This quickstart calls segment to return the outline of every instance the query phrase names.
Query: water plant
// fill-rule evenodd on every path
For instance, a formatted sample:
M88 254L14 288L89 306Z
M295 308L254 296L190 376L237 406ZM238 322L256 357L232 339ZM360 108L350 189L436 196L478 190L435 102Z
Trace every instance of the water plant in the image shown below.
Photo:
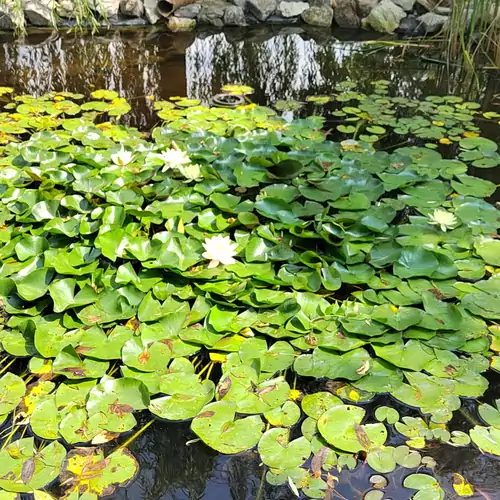
M497 403L478 405L480 421L470 429L455 429L451 420L464 401L482 397L488 388L487 371L498 367L500 303L499 210L484 199L495 193L496 184L470 175L469 165L484 169L499 165L498 144L481 136L477 121L499 119L456 97L434 97L418 103L388 96L388 82L375 82L373 94L358 93L351 82L344 82L329 99L307 99L312 106L329 105L328 117L345 122L329 133L321 116L284 120L275 110L250 103L235 109L205 107L195 100L179 98L154 103L162 124L147 134L119 123L131 107L113 91L95 91L87 101L83 95L56 92L38 97L14 95L12 89L1 88L3 110L0 116L0 295L2 304L0 410L5 429L0 488L13 494L44 489L60 474L61 498L98 498L133 479L138 464L123 446L110 453L108 443L137 427L137 413L148 411L160 420L189 421L196 437L220 453L236 453L257 447L269 482L318 499L333 494L340 470L366 460L375 471L366 498L380 498L387 482L383 476L398 468L409 469L402 485L417 499L442 499L445 493L432 473L432 459L421 454L431 440L466 447L472 442L485 452L500 455ZM409 409L402 418L395 408L376 401L383 394ZM406 444L394 447L387 444L389 430L402 436ZM457 477L457 489L469 491L466 479ZM248 87L232 86L227 91L249 94ZM67 451L61 444L89 446ZM364 404L371 401L377 408L373 415Z

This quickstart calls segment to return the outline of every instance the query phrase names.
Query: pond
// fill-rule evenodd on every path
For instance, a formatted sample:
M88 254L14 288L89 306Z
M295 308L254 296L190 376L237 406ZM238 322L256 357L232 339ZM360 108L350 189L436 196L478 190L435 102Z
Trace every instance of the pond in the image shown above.
M500 104L500 78L498 73L487 72L475 74L465 73L459 68L422 55L418 47L371 39L365 34L340 30L333 32L294 26L176 34L157 29L122 28L93 36L68 33L34 32L22 41L15 41L8 35L0 35L0 86L12 86L18 94L25 93L37 96L53 91L79 92L88 94L96 89L116 90L132 104L132 110L122 121L146 131L158 122L153 106L156 101L182 95L208 104L226 83L250 84L255 90L252 100L267 106L281 100L303 100L309 95L329 95L338 83L349 80L357 83L356 91L365 92L374 81L387 80L390 95L415 100L431 95L455 95L480 102L485 110L496 110ZM188 424L157 421L128 446L140 463L140 473L128 487L119 489L108 498L127 500L282 500L296 498L288 486L272 486L264 481L259 456L253 449L231 456L218 454L196 439ZM424 451L438 462L433 472L450 498L457 498L452 486L454 473L464 475L475 487L474 499L500 500L500 460L471 447L462 448L434 443ZM360 500L371 487L369 479L375 473L366 463L352 471L344 469L331 499ZM385 499L406 500L415 492L401 486L405 469L391 473ZM470 429L476 419L474 402L466 402L452 422L454 428ZM386 396L380 396L365 407L371 417L377 407L385 404L397 408L401 415L416 415ZM500 397L499 378L488 371L490 388L481 400L491 402ZM499 167L488 170L472 168L473 174L500 183ZM497 142L500 135L497 124L485 122L482 133ZM405 443L405 437L392 431L387 444L395 446ZM334 116L321 108L327 119L327 127L336 125ZM320 110L309 103L302 113L308 114ZM307 394L307 381L301 386ZM295 113L287 111L289 119Z

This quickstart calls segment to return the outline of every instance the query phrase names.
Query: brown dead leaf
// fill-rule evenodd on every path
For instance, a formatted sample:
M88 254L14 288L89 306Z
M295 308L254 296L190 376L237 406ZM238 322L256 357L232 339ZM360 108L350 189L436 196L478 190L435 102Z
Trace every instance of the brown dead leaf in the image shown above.
M232 383L230 377L227 377L221 381L218 385L217 388L217 392L219 399L219 400L224 398L224 397L229 391L231 387Z
M323 445L313 457L311 461L311 471L314 473L321 473L322 467L326 461L331 450L327 447Z

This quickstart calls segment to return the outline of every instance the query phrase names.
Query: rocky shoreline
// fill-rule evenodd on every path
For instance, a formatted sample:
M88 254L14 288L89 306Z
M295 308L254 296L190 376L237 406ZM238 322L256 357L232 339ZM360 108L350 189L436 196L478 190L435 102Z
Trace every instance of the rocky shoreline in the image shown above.
M407 36L422 36L438 32L449 22L453 0L243 0L72 0L22 0L23 13L16 12L13 0L0 0L0 29L11 30L16 27L16 16L23 15L28 26L72 26L75 22L76 12L88 7L104 24L117 25L166 24L171 31L189 31L200 25L208 25L220 28L227 26L250 26L261 23L274 24L306 24L318 27L335 26L352 29L364 28L383 33L400 33Z

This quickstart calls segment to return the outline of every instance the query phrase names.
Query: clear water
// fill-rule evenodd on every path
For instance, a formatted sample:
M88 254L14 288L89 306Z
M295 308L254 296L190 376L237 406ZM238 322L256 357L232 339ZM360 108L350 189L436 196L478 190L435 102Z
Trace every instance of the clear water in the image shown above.
M420 56L418 47L376 44L367 39L368 35L343 31L305 30L299 26L269 29L234 30L223 33L171 34L161 29L121 29L92 37L79 34L55 34L45 31L34 33L22 41L16 41L9 35L0 35L0 86L13 86L17 92L39 95L52 90L88 93L97 88L115 89L132 102L134 110L127 119L131 125L147 130L155 124L152 102L144 97L166 98L177 95L198 98L207 103L225 83L244 83L256 88L255 100L266 105L280 99L301 99L310 94L329 94L340 80L351 79L358 82L363 91L372 80L390 79L392 94L413 98L434 94L456 94L481 102L488 110L500 104L500 77L498 73L466 74L458 67L437 63ZM258 456L253 450L229 458L219 455L199 442L185 446L193 437L188 424L156 422L130 446L141 466L140 473L132 484L109 497L124 500L282 500L295 498L287 487L277 488L264 483ZM476 488L475 499L500 500L500 460L481 454L478 450L436 445L424 451L438 462L435 473L447 490L449 498L456 498L452 492L452 473L462 473ZM368 480L373 471L362 463L356 470L343 472L333 498L341 500L359 500L370 487ZM397 471L389 476L390 483L385 499L408 500L412 492L401 487L402 478L409 471ZM497 377L491 379L491 387L486 399L500 397ZM467 429L471 423L460 414L453 423L453 428ZM476 173L500 182L499 171L484 170ZM391 436L391 444L403 444L400 436ZM493 138L499 133L493 126L486 134ZM383 403L379 398L369 409ZM404 416L406 408L399 408Z

